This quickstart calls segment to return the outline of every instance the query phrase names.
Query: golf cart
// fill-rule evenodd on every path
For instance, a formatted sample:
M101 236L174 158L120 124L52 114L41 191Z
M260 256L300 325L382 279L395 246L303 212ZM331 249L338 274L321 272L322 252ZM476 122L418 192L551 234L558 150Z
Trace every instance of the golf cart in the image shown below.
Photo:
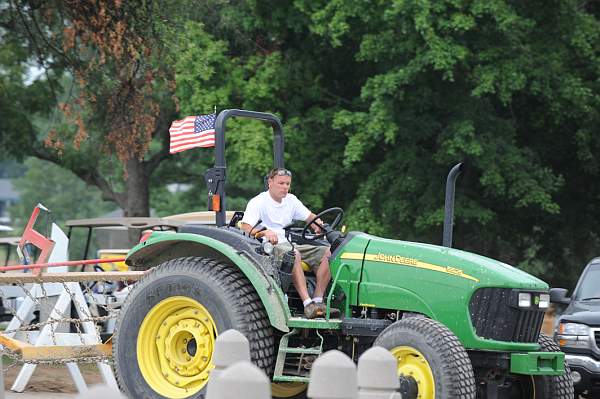
M214 212L207 211L172 215L163 218L143 217L121 217L76 219L66 221L70 243L70 258L85 260L90 258L103 259L112 259L125 257L129 250L138 243L143 236L148 234L152 231L175 232L181 226L188 222L204 225L214 225L215 216ZM106 316L110 309L119 309L133 285L115 282L105 283L100 286L93 283L88 286L86 297L93 316ZM86 266L92 271L105 272L117 271L121 272L129 270L128 266L122 261L117 261ZM114 328L114 319L108 319L101 333L104 342L112 335ZM79 266L82 270L87 267ZM234 214L229 212L230 217Z
M20 237L0 237L0 254L3 254L2 259L2 263L0 263L2 266L6 266L10 265L13 261L17 263L17 255L16 248L19 242ZM9 321L13 316L12 312L11 312L5 307L6 303L4 301L10 300L14 302L9 306L15 309L17 305L14 299L9 299L2 297L0 300L0 321Z

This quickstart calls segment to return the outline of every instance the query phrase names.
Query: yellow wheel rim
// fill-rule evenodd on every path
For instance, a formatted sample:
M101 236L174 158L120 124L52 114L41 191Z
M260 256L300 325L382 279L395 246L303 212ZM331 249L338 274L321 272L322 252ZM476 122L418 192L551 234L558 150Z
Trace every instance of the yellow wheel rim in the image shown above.
M432 371L430 365L421 352L412 347L406 346L398 346L391 350L392 355L397 359L398 375L401 376L412 377L418 385L418 397L421 399L435 399L435 384Z
M216 326L210 314L205 307L193 299L182 296L176 296L165 299L154 306L145 317L140 327L137 343L137 357L140 370L148 385L158 394L167 398L178 399L190 396L199 391L207 384L210 370L215 367L212 363L212 355L217 334Z
M289 398L297 395L303 392L307 389L307 384L303 383L291 383L286 382L282 383L272 383L271 386L272 396L275 398Z

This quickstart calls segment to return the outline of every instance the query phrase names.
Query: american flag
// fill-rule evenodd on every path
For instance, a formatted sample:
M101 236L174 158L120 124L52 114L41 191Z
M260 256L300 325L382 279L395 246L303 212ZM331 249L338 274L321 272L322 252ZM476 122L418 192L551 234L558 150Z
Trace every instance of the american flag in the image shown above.
M170 153L173 154L193 148L198 147L211 147L215 145L215 126L216 114L209 115L189 116L183 119L174 121L169 129L170 137Z

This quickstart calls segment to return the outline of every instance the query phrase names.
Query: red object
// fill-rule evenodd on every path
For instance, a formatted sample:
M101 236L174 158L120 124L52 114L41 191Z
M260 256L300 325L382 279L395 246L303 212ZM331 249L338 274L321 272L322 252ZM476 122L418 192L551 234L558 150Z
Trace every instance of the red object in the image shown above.
M47 263L39 263L27 265L16 265L10 266L0 267L0 272L10 271L17 270L27 270L31 269L34 270L41 269L49 267L68 266L86 265L93 264L105 263L118 262L125 261L126 258L113 258L111 259L98 259L82 260L70 261Z
M40 253L36 263L42 264L47 261L54 247L55 242L39 233L33 228L42 207L39 203L34 209L26 226L18 245L22 253L25 253L24 248L26 244L31 244L40 249ZM34 274L39 274L42 270L34 272Z

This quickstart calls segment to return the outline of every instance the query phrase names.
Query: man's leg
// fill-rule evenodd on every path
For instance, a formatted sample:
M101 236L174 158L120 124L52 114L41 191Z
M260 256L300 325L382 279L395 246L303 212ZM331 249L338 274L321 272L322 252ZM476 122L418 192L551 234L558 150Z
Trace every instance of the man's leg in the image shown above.
M316 276L316 286L315 290L314 297L323 297L328 284L331 279L329 264L329 258L331 255L330 249L328 247L320 261L319 266L315 274Z
M324 252L324 253L320 261L319 266L315 273L317 281L313 300L325 315L327 308L324 302L324 296L325 296L327 287L331 279L331 275L329 265L329 258L331 255L330 249L328 247ZM340 317L340 311L336 308L330 307L330 317L335 318Z
M295 258L294 265L292 271L292 280L295 287L303 302L304 303L311 299L308 293L305 276L301 266L301 257L298 251L296 249L295 254Z
M319 317L323 315L322 309L316 305L310 297L308 291L305 277L301 265L301 257L300 253L296 248L295 253L294 264L292 270L292 281L303 303L304 309L304 314L309 318ZM287 243L286 243L276 245L273 253L276 259L280 260L284 253L288 251L293 247Z
M324 313L322 308L317 305L309 295L303 269L301 266L301 254L296 250L295 262L292 271L292 279L295 287L303 302L305 316L310 319L323 316Z

